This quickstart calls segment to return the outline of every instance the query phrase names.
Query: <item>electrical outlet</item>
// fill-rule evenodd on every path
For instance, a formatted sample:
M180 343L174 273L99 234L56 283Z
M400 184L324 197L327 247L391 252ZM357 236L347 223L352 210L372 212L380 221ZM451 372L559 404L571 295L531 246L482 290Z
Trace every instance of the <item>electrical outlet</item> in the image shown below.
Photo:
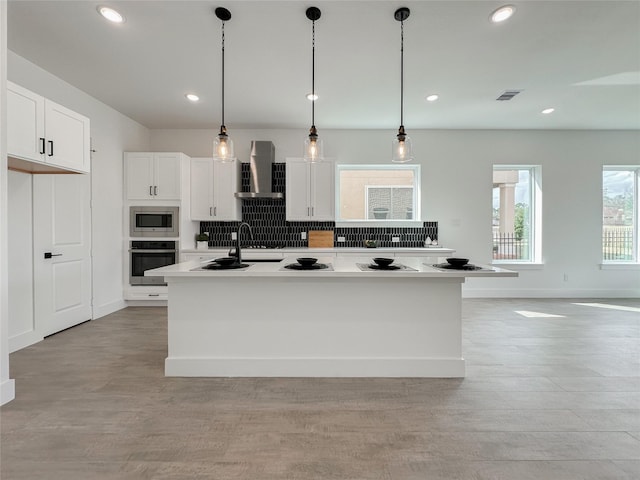
M346 241L345 237L341 236L337 237L337 243L342 243L346 242Z
M231 240L237 240L237 232L232 232L231 235Z
M301 232L301 240L306 240L307 238L307 232Z
M400 238L399 236L396 236L392 237L392 242L394 243L398 243L400 242Z

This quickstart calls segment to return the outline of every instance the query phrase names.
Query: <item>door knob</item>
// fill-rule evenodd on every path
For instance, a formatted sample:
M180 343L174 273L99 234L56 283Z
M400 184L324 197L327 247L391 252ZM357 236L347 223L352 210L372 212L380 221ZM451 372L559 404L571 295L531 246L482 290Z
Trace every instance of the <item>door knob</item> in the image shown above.
M47 259L57 256L61 256L64 254L53 254L50 252L45 252L44 254L44 258Z

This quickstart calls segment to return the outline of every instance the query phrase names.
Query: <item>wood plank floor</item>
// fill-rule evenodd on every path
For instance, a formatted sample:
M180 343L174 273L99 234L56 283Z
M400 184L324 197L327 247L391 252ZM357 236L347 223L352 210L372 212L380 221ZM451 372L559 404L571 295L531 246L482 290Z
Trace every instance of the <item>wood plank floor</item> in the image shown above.
M56 335L10 356L11 377L16 379L16 399L1 408L1 476L2 480L255 479L384 479L388 480L489 479L521 480L640 479L640 317L638 300L465 300L463 304L465 356L469 375L464 379L296 379L164 378L163 365L166 354L166 308L129 308ZM578 305L573 302L627 306L627 310Z

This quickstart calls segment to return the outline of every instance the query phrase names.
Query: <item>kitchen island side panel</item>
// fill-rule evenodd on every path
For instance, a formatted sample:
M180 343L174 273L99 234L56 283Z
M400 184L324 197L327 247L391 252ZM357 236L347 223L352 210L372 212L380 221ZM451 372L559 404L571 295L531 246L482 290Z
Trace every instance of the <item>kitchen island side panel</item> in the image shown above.
M465 374L461 348L461 286L464 281L462 277L442 278L330 278L319 275L315 277L169 277L168 350L165 371L166 376L231 376L390 377L461 377Z

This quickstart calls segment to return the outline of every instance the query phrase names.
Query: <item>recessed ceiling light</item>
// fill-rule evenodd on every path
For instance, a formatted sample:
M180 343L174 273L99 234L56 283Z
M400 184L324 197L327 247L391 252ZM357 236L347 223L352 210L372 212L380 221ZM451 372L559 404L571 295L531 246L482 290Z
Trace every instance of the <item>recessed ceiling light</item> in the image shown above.
M97 11L106 19L114 23L123 23L125 20L123 16L118 12L110 7L102 6L98 6Z
M189 94L185 94L185 96L188 100L192 102L196 102L199 101L199 97L196 95L192 93L187 93Z
M547 108L541 111L542 114L549 114L553 113L555 109L553 108Z
M436 94L432 94L426 97L427 102L428 101L431 102L435 101L440 97Z
M513 15L515 11L515 7L511 5L506 5L497 9L491 14L490 18L493 23L499 23L504 21L508 19Z
M310 93L306 95L306 98L311 101L313 100L314 101L318 99L318 95L316 94L312 94Z

